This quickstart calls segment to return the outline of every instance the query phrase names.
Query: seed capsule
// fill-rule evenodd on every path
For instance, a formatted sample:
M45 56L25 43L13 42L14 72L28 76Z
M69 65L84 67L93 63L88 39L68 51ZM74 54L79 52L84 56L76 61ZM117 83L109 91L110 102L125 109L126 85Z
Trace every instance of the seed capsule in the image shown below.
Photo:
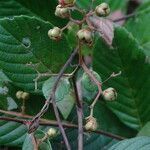
M59 4L63 7L70 7L74 6L74 4L76 0L59 0Z
M96 118L95 118L91 116L87 118L85 128L87 131L95 131L96 130L98 126L97 123Z
M69 9L67 8L65 8L60 5L59 4L56 8L55 13L56 16L63 18L65 18L69 17Z
M109 101L114 101L117 97L117 93L115 89L110 87L110 88L107 89L103 91L103 96L104 100Z
M21 98L24 100L28 100L30 95L28 94L30 93L24 92L23 91Z
M95 8L95 12L97 16L104 17L109 15L110 13L110 8L108 4L107 3L103 3L99 5Z
M82 29L78 31L77 35L78 39L84 43L85 43L89 45L93 44L92 43L92 32L88 29Z
M49 30L48 33L49 38L53 40L60 40L62 35L62 32L60 28L57 27L53 27L55 28Z
M57 135L57 130L54 128L50 128L47 133L47 134L49 137L53 137Z
M17 91L16 95L17 99L20 99L18 100L22 99L22 97L23 91Z

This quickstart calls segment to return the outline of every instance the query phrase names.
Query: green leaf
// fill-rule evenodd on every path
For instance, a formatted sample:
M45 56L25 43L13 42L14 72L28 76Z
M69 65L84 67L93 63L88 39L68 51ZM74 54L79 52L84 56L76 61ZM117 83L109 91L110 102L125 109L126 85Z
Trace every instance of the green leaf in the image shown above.
M112 0L98 0L94 2L94 7L95 7L103 2L105 2L109 4L111 9L111 11L116 11L114 10L121 9L121 10L125 9L127 4L128 0L121 1L119 0L114 0L116 1ZM77 3L79 6L85 9L86 9L90 8L91 2L91 0L81 1L83 0L78 0Z
M34 91L34 83L33 81L37 76L36 70L26 65L31 62L39 68L37 68L40 73L44 73L48 72L57 73L64 64L69 56L71 52L64 36L60 42L53 41L49 39L47 33L50 28L52 28L51 24L38 19L34 17L33 18L22 16L20 17L16 17L12 20L8 19L4 19L0 20L0 65L4 72L7 76L14 84L23 89L32 92ZM38 83L40 88L45 78L42 78Z
M52 24L57 25L62 25L67 21L65 20L55 16L54 14L56 6L57 6L57 0L42 0L44 1L38 0L29 0L31 1L23 0L1 0L0 7L0 18L9 17L9 18L13 18L15 16L24 15L31 16L35 16L42 19L46 21L50 21Z
M35 137L35 139L31 137L33 136L31 134L27 134L25 140L23 144L22 150L34 150L34 147L33 140L37 139L35 140L43 138L45 135L43 131L39 130L37 130L34 135ZM50 143L48 139L47 139L39 145L38 149L41 150L52 150L51 144Z
M144 51L148 57L149 55L150 57L150 35L149 37L150 30L149 26L150 22L150 9L149 5L150 7L150 2L146 2L148 3L145 3L139 7L139 9L135 12L140 14L138 15L137 16L133 18L128 21L127 22L125 26L128 30L129 31L133 34L136 39L137 37L137 39L140 44L140 45L144 47Z
M48 137L47 139L46 139L46 140L39 145L39 150L52 150L51 144ZM36 139L40 139L44 137L45 135L45 133L41 130L37 130L35 133L35 135Z
M25 140L23 144L22 150L34 150L34 148L33 139L31 134L27 134Z
M142 10L144 11L149 8L150 0L142 0L141 3L141 4L136 10L137 13Z
M2 70L0 70L0 81L1 83L8 82L9 82L9 80Z
M135 138L124 140L114 145L110 148L107 150L124 150L122 149L129 150L149 150L150 146L150 137L137 137Z
M145 126L141 129L137 135L138 136L150 136L150 121L148 122L147 122Z
M97 94L98 90L97 86L86 73L83 73L80 80L81 80L81 85L82 97L86 103L87 102L89 104L91 104L95 98L95 97ZM98 73L91 69L91 71L96 78L99 82L102 82L102 80L100 76L99 75Z
M7 109L8 105L7 100L7 96L3 95L0 94L0 109L8 110Z
M118 92L118 98L115 102L107 103L107 106L118 116L121 121L133 129L140 130L146 122L150 120L150 108L148 104L150 95L149 91L150 79L148 76L150 72L150 65L146 61L146 56L141 46L137 42L134 38L131 33L127 32L124 28L118 27L115 30L115 38L113 42L114 49L110 49L102 42L98 39L94 52L94 56L93 69L98 73L99 73L103 80L110 76L113 72L117 72L122 71L122 75L116 78L114 78L107 82L103 85L103 89L110 87L114 87Z
M56 102L57 106L59 109L64 118L66 119L69 115L74 105L74 97L69 80L66 78L62 78L57 88L55 95ZM43 86L42 90L44 95L47 100L50 94L54 84L56 80L56 78L54 77L52 77L50 78L46 81L45 82L43 85Z
M26 134L27 130L24 125L21 125L17 123L13 122L0 121L0 131L1 129L0 136L0 145L15 146L21 146Z
M11 93L12 90L9 84L11 83L6 83L5 84L4 79L3 80L2 78L0 79L4 81L0 81L0 109L5 110L9 110L16 109L17 108L17 104L15 102L13 97Z

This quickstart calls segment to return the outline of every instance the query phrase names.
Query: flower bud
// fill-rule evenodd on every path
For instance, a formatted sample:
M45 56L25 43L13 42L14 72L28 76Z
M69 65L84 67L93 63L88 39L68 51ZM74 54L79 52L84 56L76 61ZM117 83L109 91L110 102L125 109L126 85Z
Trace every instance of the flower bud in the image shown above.
M107 3L103 3L99 5L98 5L95 10L96 15L102 17L108 16L110 13L110 9L108 4Z
M49 38L53 40L60 40L62 35L62 32L60 28L57 27L53 27L55 28L49 30L48 33Z
M51 128L47 131L47 135L50 137L53 137L57 135L57 130L55 128Z
M28 100L30 95L28 94L30 93L24 92L23 91L21 98L24 100Z
M103 96L104 100L109 101L114 101L117 97L117 93L115 89L110 87L110 88L107 89L103 91Z
M59 0L59 4L63 7L70 7L74 6L74 4L76 0Z
M97 123L96 118L95 118L91 116L89 117L88 117L86 121L85 128L87 131L95 131L96 130L98 126Z
M78 31L77 35L78 39L84 43L85 43L89 45L93 44L92 43L92 32L88 29L82 29Z
M69 17L69 9L67 8L65 8L60 5L59 4L56 8L55 13L56 16L63 18L65 18Z
M22 97L23 91L17 91L16 95L17 99L20 99L18 100L22 99Z

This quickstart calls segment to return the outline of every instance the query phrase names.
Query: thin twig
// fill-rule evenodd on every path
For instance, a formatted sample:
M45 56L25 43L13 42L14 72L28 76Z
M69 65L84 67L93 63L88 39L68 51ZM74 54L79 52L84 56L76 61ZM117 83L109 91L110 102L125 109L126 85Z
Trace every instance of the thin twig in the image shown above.
M123 140L127 138L123 137L122 137L108 132L100 130L92 131L88 131L84 129L84 132L91 132L103 135L109 137L114 138L112 139ZM25 124L26 122L26 120L25 119L21 119L8 117L0 116L0 120L7 121L17 122L18 123L27 125ZM39 124L43 126L51 126L58 127L58 125L57 121L53 121L47 120L44 119L44 121L40 121ZM73 124L69 123L62 123L62 124L65 128L69 128L76 129L78 128L78 125ZM33 118L32 117L31 115L30 118L27 119Z
M120 75L121 75L122 72L120 71L121 72L115 73L113 72L107 79L102 82L102 84L103 84L112 78L114 78Z
M77 109L78 123L78 150L83 150L83 111L82 102L80 98L78 93L79 93L76 81L76 77L74 76L72 79L75 93L76 105Z
M99 97L100 97L101 93L102 93L101 84L94 76L85 64L83 60L81 65L84 71L88 74L91 79L92 80L93 80L95 84L96 84L98 88L98 92L96 96L96 97L93 102L90 106L91 112L90 111L90 116L93 116L93 111L94 107L97 102Z
M55 93L60 80L64 73L67 68L73 60L78 51L78 48L76 48L71 55L63 67L60 71L57 77L56 76L56 80L52 89L50 95L46 101L45 105L43 107L39 113L35 116L31 122L31 125L29 125L29 132L32 132L36 130L38 126L39 120L47 111L51 102L52 102L53 107L56 118L61 132L65 143L68 150L70 150L71 149L66 134L62 125L58 110L56 104L55 97Z

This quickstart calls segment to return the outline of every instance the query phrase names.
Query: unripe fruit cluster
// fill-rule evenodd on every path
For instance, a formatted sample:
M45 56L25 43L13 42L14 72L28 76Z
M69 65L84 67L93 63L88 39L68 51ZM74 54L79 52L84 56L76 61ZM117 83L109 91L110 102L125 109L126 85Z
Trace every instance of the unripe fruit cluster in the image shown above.
M117 93L115 89L110 87L110 88L107 89L103 91L103 96L104 100L109 101L114 101L117 97Z
M56 40L57 41L61 39L62 33L61 29L57 27L53 27L55 28L49 30L48 33L49 38L53 40Z
M18 91L16 94L17 99L19 99L20 101L20 99L24 100L28 100L29 98L29 93L21 91Z
M110 8L108 4L107 3L103 3L99 5L95 8L95 12L97 16L104 17L109 15L110 13Z

